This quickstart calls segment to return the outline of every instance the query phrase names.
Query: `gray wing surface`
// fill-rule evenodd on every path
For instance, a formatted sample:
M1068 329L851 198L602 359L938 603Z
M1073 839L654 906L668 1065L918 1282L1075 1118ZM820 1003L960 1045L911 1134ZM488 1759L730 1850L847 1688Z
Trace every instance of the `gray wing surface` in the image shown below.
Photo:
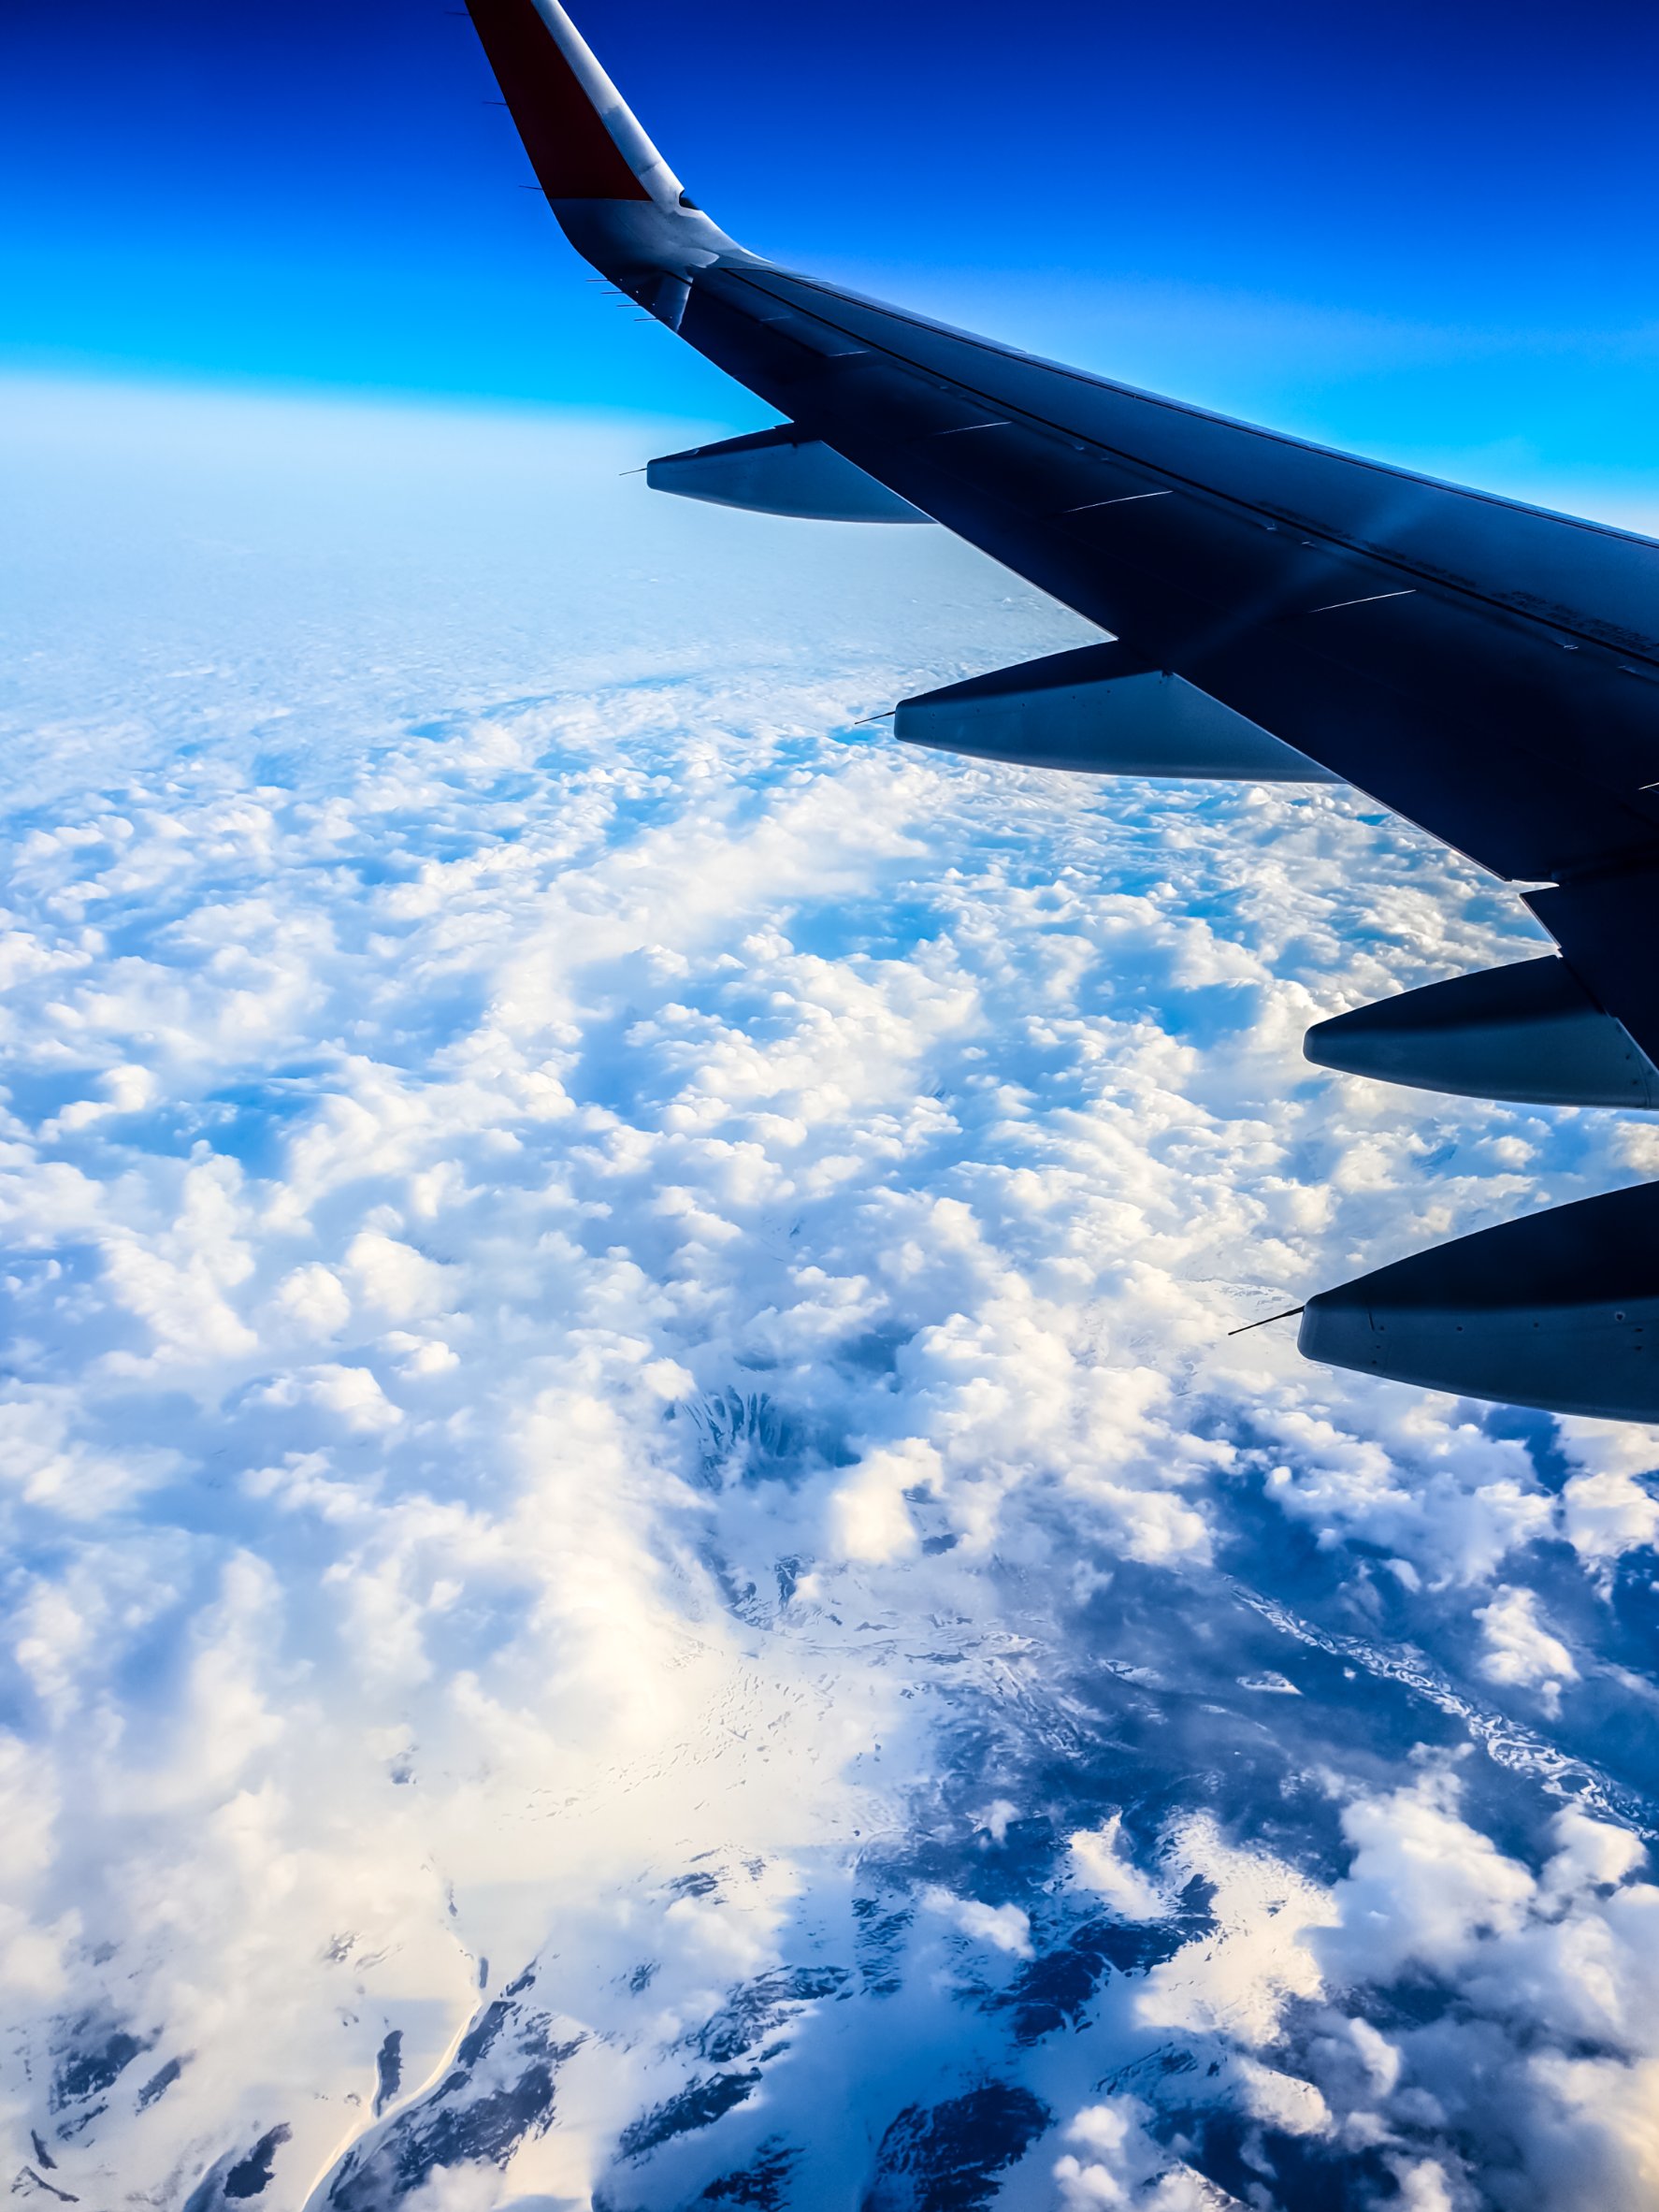
M469 9L552 208L578 250L624 290L786 419L791 452L812 441L1113 635L1137 669L1163 671L1516 884L1567 957L1544 995L1553 1012L1513 1035L1518 987L1505 986L1506 1044L1493 1016L1483 1034L1496 1095L1606 1098L1556 1071L1540 1090L1504 1070L1595 1034L1607 1066L1609 1034L1642 1074L1618 1099L1645 1104L1659 1049L1659 984L1644 953L1649 914L1659 896L1659 543L1322 448L1031 355L792 272L739 247L689 200L555 0L469 0ZM1641 1403L1659 1418L1659 1393L1639 1352ZM1586 1294L1581 1236L1573 1248L1576 1311ZM1561 1404L1491 1385L1485 1369L1474 1393ZM1326 1349L1339 1364L1401 1367ZM1422 1366L1410 1379L1460 1387ZM1651 1317L1659 1338L1659 1256ZM1579 1027L1561 1025L1564 990Z

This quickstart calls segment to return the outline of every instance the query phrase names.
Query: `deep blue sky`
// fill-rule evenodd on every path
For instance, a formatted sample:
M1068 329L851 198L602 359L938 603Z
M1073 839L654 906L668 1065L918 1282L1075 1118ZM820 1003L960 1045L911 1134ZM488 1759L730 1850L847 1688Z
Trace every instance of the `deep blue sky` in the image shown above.
M1633 6L1399 0L1385 9L1288 4L1132 7L1034 0L1017 11L930 0L843 0L833 9L746 0L577 0L578 21L695 194L744 242L1092 366L1327 437L1511 478L1659 481L1658 10ZM3 0L0 63L0 362L559 400L745 421L757 412L680 347L590 294L539 199L466 21L437 0L289 0L267 7L195 0Z

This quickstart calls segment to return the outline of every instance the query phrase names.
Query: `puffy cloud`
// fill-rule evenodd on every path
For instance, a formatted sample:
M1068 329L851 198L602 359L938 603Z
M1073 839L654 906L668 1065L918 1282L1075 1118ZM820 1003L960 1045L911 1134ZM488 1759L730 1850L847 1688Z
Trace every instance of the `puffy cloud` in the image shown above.
M920 684L1075 642L1079 628L928 533L867 540L674 508L622 520L614 482L656 430L31 389L10 395L24 521L0 550L9 617L28 634L6 746L0 1202L10 1326L0 1437L7 1580L0 1963L16 1996L1 2089L16 2173L41 2139L81 2200L180 2190L267 2147L282 2202L453 2204L694 2201L711 2186L864 2195L976 2145L977 2182L1176 2212L1273 2194L1279 2162L1363 2160L1424 2212L1472 2204L1471 2161L1523 2212L1651 2196L1655 1912L1646 1872L1651 1436L1501 1414L1300 1365L1285 1332L1226 1333L1391 1253L1626 1173L1616 1123L1329 1081L1300 1060L1301 1031L1322 1012L1536 945L1504 894L1343 794L1116 787L902 754L858 721Z
M973 1942L1018 1958L1032 1958L1029 1915L1012 1902L995 1906L975 1900L957 1898L940 1887L923 1891L922 1901L931 1910L948 1916L965 1936Z
M443 1269L407 1243L369 1229L353 1237L344 1255L344 1265L366 1304L398 1321L408 1320L443 1308L445 1280Z
M1457 2200L1453 2195L1444 2168L1436 2160L1408 2160L1391 2161L1398 2190L1398 2200L1404 2212L1457 2212Z
M842 1556L851 1559L883 1563L916 1551L919 1540L906 1504L911 1491L936 1491L942 1471L939 1453L922 1439L910 1439L894 1447L882 1447L864 1455L851 1475L839 1485L830 1500L833 1540Z
M1479 1670L1489 1683L1535 1689L1548 1712L1559 1713L1562 1685L1578 1679L1578 1670L1568 1647L1546 1626L1538 1614L1536 1594L1528 1588L1499 1587L1491 1603L1476 1610L1485 1645Z
M1413 1785L1352 1803L1343 1810L1342 1828L1354 1856L1335 1896L1340 1920L1320 1947L1341 1973L1384 1984L1412 1965L1435 1972L1453 1971L1466 1962L1484 1938L1510 1933L1522 1926L1536 1888L1529 1871L1502 1854L1489 1838L1459 1818L1457 1778L1443 1770L1430 1770Z
M338 1418L348 1430L368 1433L397 1426L403 1419L402 1410L388 1398L373 1374L366 1367L328 1364L285 1376L258 1393L259 1403L273 1408L313 1407L324 1415Z
M1093 2207L1133 2207L1135 2212L1221 2212L1240 2201L1166 2151L1146 2132L1147 2110L1132 2098L1119 2097L1082 2109L1065 2131L1067 2141L1079 2147L1056 2161L1054 2174L1063 2212L1090 2212Z
M1626 1468L1612 1467L1573 1476L1563 1492L1565 1534L1582 1558L1611 1561L1629 1550L1659 1546L1659 1500Z

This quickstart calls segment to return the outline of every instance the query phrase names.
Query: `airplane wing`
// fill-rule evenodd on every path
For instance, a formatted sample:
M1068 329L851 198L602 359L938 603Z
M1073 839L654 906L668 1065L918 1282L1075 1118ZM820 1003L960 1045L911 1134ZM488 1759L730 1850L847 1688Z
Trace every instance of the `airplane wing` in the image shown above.
M786 419L779 429L653 463L659 486L771 512L940 523L1107 631L1117 641L949 687L900 708L899 736L982 755L1104 772L1344 779L1511 882L1562 949L1554 956L1407 993L1310 1032L1309 1056L1334 1067L1475 1095L1598 1105L1659 1106L1659 964L1648 956L1648 918L1659 906L1659 543L1281 436L1032 356L787 270L737 245L691 201L555 0L469 0L469 8L543 191L572 244L605 276ZM1420 1255L1309 1301L1300 1340L1310 1356L1424 1385L1557 1410L1659 1420L1659 1185L1561 1207Z

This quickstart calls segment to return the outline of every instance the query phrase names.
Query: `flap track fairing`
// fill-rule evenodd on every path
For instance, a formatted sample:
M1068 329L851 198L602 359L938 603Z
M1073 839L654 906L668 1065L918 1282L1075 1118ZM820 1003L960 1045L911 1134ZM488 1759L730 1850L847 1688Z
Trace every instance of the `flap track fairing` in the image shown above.
M1302 1317L1298 1348L1310 1359L1422 1387L1565 1413L1649 1422L1659 1420L1659 1184L1647 1184L1539 1212L1411 1256L1310 1300Z
M1448 1093L1531 1104L1659 1108L1659 1073L1622 1024L1598 1005L1564 959L1551 955L1425 986L1338 1016L1308 1030L1304 1046L1308 1060L1336 1071Z
M946 687L900 703L894 731L902 742L986 759L1098 774L1247 782L1328 783L1338 781L1329 771L1177 675L1168 673L1115 642L1054 655Z
M927 524L931 518L822 441L805 435L790 424L654 459L646 469L646 484L654 490L743 510L807 519L890 524Z

